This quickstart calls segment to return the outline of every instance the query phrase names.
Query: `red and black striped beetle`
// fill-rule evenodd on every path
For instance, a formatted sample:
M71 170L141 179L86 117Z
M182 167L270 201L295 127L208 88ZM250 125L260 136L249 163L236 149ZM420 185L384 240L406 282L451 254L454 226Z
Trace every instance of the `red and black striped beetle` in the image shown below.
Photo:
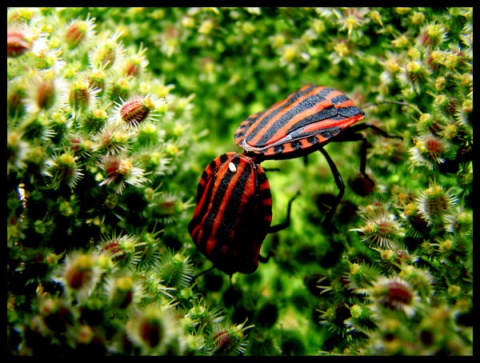
M356 132L370 127L385 137L399 137L389 135L384 131L371 124L355 124L364 118L365 114L342 92L329 87L321 86L307 85L292 93L285 99L276 103L267 109L250 116L240 124L234 136L237 144L245 150L245 155L255 158L257 163L269 159L285 159L303 156L318 150L324 155L334 176L339 193L324 222L330 221L344 193L345 187L342 179L334 163L323 147L330 141L362 141L360 173L374 185L372 181L365 172L367 141L364 136Z
M196 246L205 256L213 262L216 268L230 275L236 272L248 274L257 270L261 245L267 234L285 228L289 222L290 209L291 203L289 203L286 222L276 226L271 226L272 214L272 199L269 182L263 168L250 157L232 152L228 152L214 159L205 169L198 184L196 204L192 219L188 226L189 231Z
M323 145L349 127L364 118L364 113L346 96L341 92L328 87L308 85L289 95L286 99L278 102L265 110L250 116L239 126L235 134L236 143L247 152L260 155L262 159L275 159L290 158L307 154L313 151L319 146Z

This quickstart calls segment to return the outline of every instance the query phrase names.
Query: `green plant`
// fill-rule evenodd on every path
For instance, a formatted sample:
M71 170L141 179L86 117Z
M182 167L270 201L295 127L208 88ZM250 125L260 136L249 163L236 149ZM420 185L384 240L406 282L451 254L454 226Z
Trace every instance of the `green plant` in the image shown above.
M205 303L193 284L194 268L187 249L161 234L170 224L177 223L191 206L191 198L175 181L174 175L185 163L188 145L194 141L189 126L192 121L190 99L172 95L170 86L149 72L146 48L122 45L122 32L95 31L95 20L89 16L66 21L61 12L51 9L18 9L9 10L8 47L8 134L7 138L8 210L7 224L8 244L8 317L9 353L14 354L147 354L212 354L221 350L222 354L243 350L245 326L224 322L221 310ZM235 343L225 346L218 342L218 334L232 335ZM174 236L180 241L188 238L185 228Z

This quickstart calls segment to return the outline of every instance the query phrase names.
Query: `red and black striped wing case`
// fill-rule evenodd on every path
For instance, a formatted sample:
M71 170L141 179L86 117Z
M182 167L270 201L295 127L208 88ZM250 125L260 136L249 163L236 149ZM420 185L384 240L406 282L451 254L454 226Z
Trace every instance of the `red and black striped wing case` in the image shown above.
M238 146L242 147L245 151L259 155L264 159L275 159L290 158L310 153L323 144L340 133L346 128L364 118L364 113L342 92L329 87L321 86L307 85L263 111L250 116L239 126L235 134L235 140Z
M211 162L204 171L198 185L196 207L191 221L188 226L189 231L196 246L219 269L228 274L237 272L246 273L252 273L257 269L260 249L268 231L272 220L272 199L269 183L263 168L247 156L229 152L218 157Z

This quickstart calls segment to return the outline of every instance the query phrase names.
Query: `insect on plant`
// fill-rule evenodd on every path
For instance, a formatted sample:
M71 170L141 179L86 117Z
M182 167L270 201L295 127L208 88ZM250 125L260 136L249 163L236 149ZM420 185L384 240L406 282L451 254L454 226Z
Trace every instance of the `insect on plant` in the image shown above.
M346 96L340 91L327 87L307 85L265 110L250 116L240 124L235 135L236 143L245 150L241 155L234 152L225 153L213 160L205 169L198 184L196 206L192 219L187 227L196 246L220 270L230 275L236 272L248 274L256 271L260 259L260 248L267 234L286 228L290 222L291 203L296 196L291 199L288 205L286 222L271 227L272 215L272 197L268 180L264 169L259 165L262 161L270 159L285 159L305 156L318 150L324 155L330 167L339 191L323 223L329 224L346 189L335 164L323 147L329 142L362 141L360 165L360 172L373 186L373 182L366 173L366 161L367 139L358 132L370 128L385 137L393 137L377 127L370 124L355 124L364 118L364 113Z
M359 131L369 128L388 138L402 138L387 133L376 126L367 123L355 124L364 118L365 113L361 110L342 92L329 87L321 86L307 85L292 93L285 99L276 103L267 109L250 116L240 124L234 136L237 145L245 150L244 155L253 158L257 164L265 160L273 160L288 159L307 155L318 150L323 154L327 161L334 177L339 192L323 223L328 224L331 220L344 194L345 188L342 178L335 164L324 147L330 142L361 141L360 170L361 174L373 185L373 181L365 174L366 162L367 140Z
M286 228L289 224L292 198L288 205L286 222L271 227L272 215L272 199L269 182L263 168L250 157L232 152L228 152L214 159L205 169L198 184L196 206L188 228L194 242L199 250L214 263L215 267L229 275L238 272L246 274L253 273L258 268L258 261L263 259L260 255L260 248L267 234Z

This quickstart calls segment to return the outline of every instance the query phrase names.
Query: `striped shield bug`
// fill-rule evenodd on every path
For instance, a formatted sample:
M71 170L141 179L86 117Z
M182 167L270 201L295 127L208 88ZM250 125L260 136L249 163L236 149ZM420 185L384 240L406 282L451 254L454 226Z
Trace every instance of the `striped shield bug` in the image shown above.
M228 152L216 158L207 166L202 175L197 190L196 207L188 228L194 242L199 250L209 259L213 262L216 268L230 275L236 272L248 274L256 271L260 257L260 248L267 234L287 227L289 222L290 204L288 210L286 222L276 226L271 226L272 214L272 198L269 183L263 168L250 157L232 152Z
M344 193L345 187L342 179L332 159L323 147L329 142L354 141L362 141L360 168L361 173L373 186L373 182L366 173L366 159L367 139L359 131L371 128L385 137L399 137L392 136L372 124L355 124L364 118L365 113L361 110L342 92L329 87L321 86L307 85L292 93L285 99L276 103L267 109L250 116L240 124L234 136L237 145L246 150L244 154L255 158L257 163L270 159L287 159L307 155L318 150L323 154L327 161L334 177L339 192L326 218L325 223L330 221Z
M308 85L289 95L285 100L280 101L263 111L252 115L240 124L235 134L236 143L246 151L259 155L264 159L275 159L290 158L307 154L324 144L350 126L364 118L364 113L347 97L341 92L328 87Z

